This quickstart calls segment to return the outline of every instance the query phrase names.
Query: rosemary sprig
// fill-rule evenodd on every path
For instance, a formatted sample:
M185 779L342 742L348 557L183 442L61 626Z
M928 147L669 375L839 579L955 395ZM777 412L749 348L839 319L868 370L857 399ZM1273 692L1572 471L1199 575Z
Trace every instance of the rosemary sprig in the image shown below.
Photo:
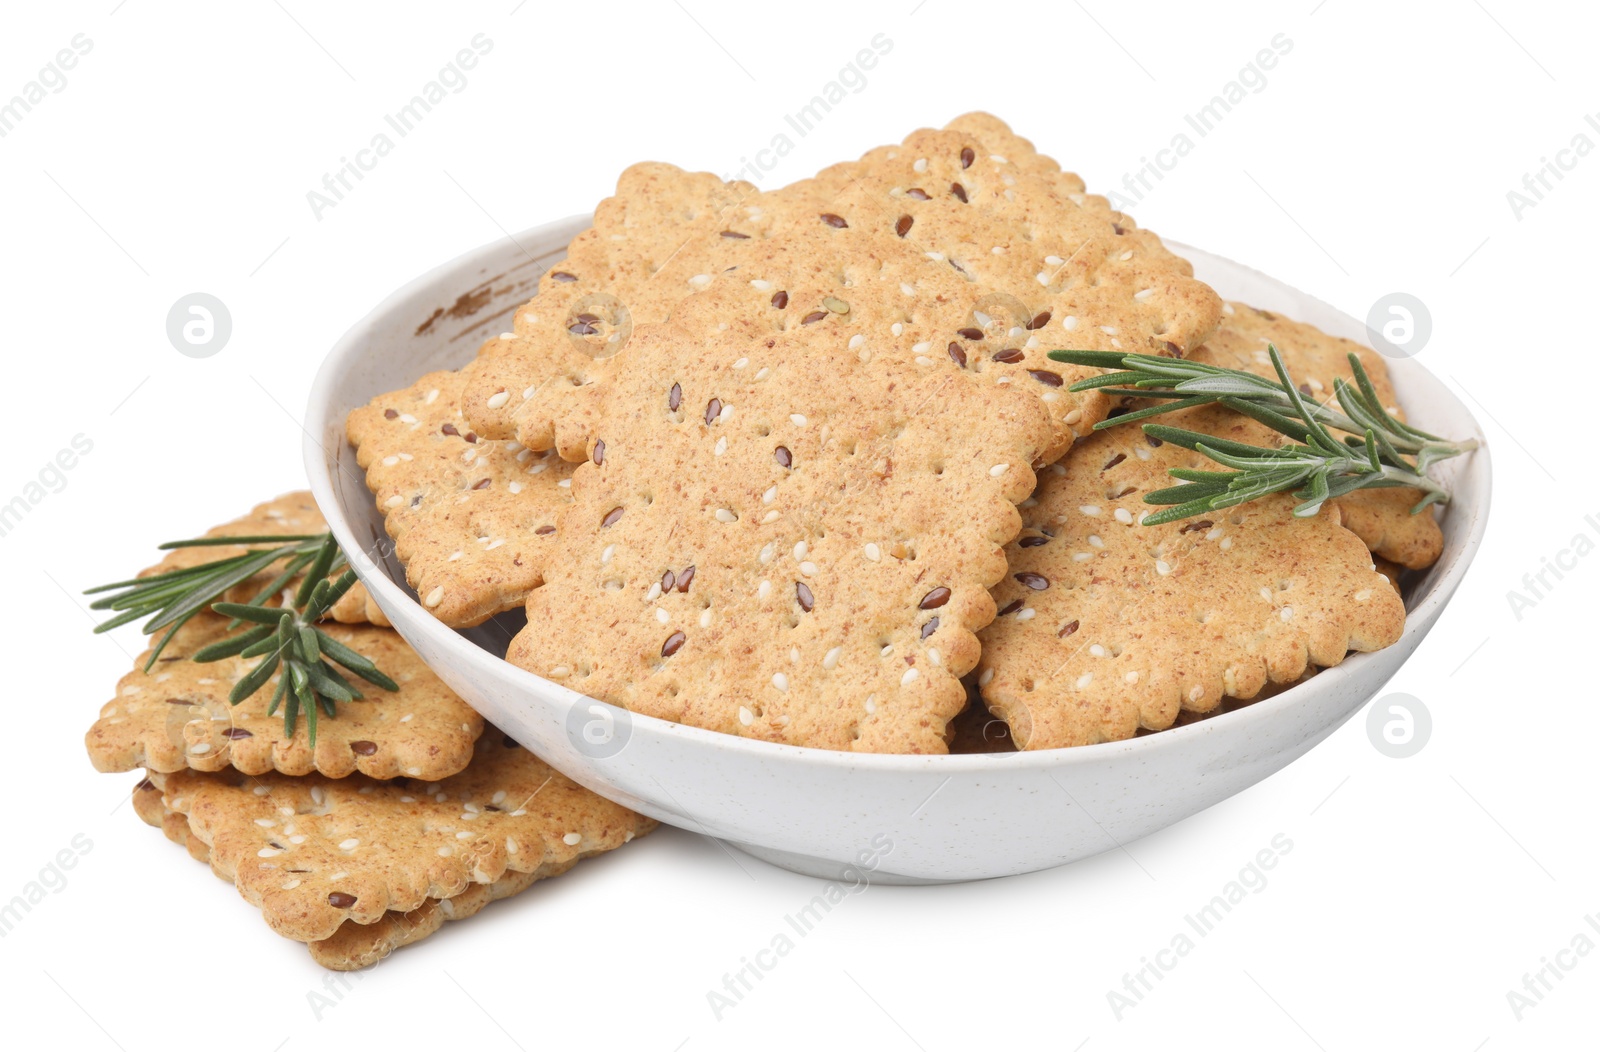
M206 607L231 619L226 630L231 633L245 624L253 626L198 650L191 659L203 663L235 656L262 659L233 687L228 700L235 706L258 691L281 669L278 684L267 712L270 717L283 707L285 736L293 737L301 710L306 715L310 745L315 746L319 707L328 717L336 716L336 702L363 698L361 691L330 664L330 660L356 677L392 692L399 686L366 657L335 640L316 625L357 580L331 533L316 535L236 536L189 539L160 545L161 549L252 544L276 545L174 571L97 586L84 594L110 593L92 603L90 609L119 611L93 631L99 633L148 616L142 630L149 636L164 630L143 670L148 673L178 630ZM285 564L256 596L244 604L220 601L233 588L281 562ZM282 606L269 605L298 575L301 584ZM344 571L335 581L328 578L343 567Z
M1209 471L1175 468L1168 473L1186 484L1147 493L1144 502L1168 507L1141 520L1145 525L1158 525L1245 503L1274 493L1292 491L1300 502L1293 511L1299 517L1315 515L1326 500L1363 488L1411 486L1424 492L1412 513L1449 500L1449 492L1426 473L1433 464L1477 449L1477 440L1450 441L1400 422L1384 407L1357 355L1348 355L1355 383L1335 378L1338 409L1307 399L1293 382L1276 346L1268 346L1277 381L1248 372L1174 358L1113 352L1056 350L1048 356L1059 362L1117 370L1073 384L1072 391L1101 390L1110 396L1155 399L1157 403L1097 423L1096 429L1145 420L1173 411L1216 403L1243 414L1285 435L1289 441L1275 448L1259 447L1152 422L1141 425L1149 436L1195 450L1231 471Z

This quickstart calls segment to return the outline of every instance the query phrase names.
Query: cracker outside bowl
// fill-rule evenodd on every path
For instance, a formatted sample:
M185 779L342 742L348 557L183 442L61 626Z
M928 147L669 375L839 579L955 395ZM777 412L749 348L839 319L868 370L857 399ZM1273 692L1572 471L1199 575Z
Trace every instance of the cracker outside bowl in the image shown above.
M1214 718L1123 742L1022 754L907 756L843 754L747 740L623 712L512 666L500 657L520 615L511 614L459 633L442 625L418 603L384 541L381 518L343 434L345 414L378 393L403 387L430 369L460 367L529 294L540 271L562 258L567 241L590 223L579 215L468 252L402 287L350 329L329 354L313 386L306 419L305 460L312 492L357 572L395 627L444 681L484 715L580 784L661 821L724 839L775 865L826 878L896 883L937 883L1011 875L1057 866L1127 844L1190 816L1260 781L1309 750L1373 698L1432 628L1481 544L1488 516L1491 471L1487 449L1441 468L1457 499L1444 519L1445 553L1412 587L1406 630L1397 645L1358 655L1279 695ZM1364 340L1362 323L1265 275L1208 253L1173 245L1221 295L1296 317L1337 335ZM1419 426L1449 436L1485 438L1469 412L1444 384L1410 358L1390 363L1396 388Z

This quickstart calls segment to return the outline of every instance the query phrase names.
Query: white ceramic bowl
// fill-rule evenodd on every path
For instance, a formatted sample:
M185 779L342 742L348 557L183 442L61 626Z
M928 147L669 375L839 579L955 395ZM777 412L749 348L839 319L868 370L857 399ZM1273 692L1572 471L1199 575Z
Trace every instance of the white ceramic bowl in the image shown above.
M1240 710L1163 732L1117 743L1029 753L946 756L855 755L759 742L625 713L510 665L501 658L519 613L459 634L438 622L418 603L383 541L382 520L343 434L346 412L382 392L407 386L426 370L463 365L536 289L537 276L590 221L580 215L465 253L397 291L352 328L330 352L313 386L306 422L305 460L314 496L362 579L400 633L448 684L485 716L577 782L665 822L725 840L762 859L811 875L899 883L945 882L1015 874L1061 865L1143 837L1240 792L1305 753L1372 698L1424 638L1456 589L1484 534L1491 493L1488 451L1443 466L1456 500L1444 517L1444 556L1410 589L1408 622L1400 642L1380 652L1354 655L1302 685ZM1364 327L1355 320L1260 273L1197 250L1174 246L1218 292L1364 342ZM1395 385L1417 426L1451 437L1484 437L1473 418L1447 387L1412 360L1390 362Z

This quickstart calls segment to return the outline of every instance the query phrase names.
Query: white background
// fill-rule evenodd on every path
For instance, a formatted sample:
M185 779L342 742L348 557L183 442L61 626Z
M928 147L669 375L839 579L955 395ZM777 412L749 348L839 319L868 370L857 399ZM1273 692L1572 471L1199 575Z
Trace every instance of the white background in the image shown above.
M1506 998L1600 912L1593 819L1597 557L1588 557L1518 619L1506 596L1581 533L1600 540L1593 453L1580 439L1574 370L1595 354L1594 244L1600 159L1585 155L1537 205L1515 212L1506 195L1581 132L1600 145L1594 21L1579 5L1529 2L1166 4L749 3L691 0L622 6L511 0L443 5L105 1L9 6L0 36L0 101L14 93L81 32L93 49L0 143L6 428L0 504L81 433L94 447L0 544L7 800L0 901L11 899L79 833L93 844L58 889L0 940L0 1016L8 1038L132 1052L190 1041L238 1049L416 1047L814 1048L961 1049L1012 1041L1053 1048L1561 1048L1592 1042L1600 953L1585 957L1519 1022ZM873 888L849 899L720 1023L705 998L818 890L816 882L742 859L695 835L667 829L330 987L302 949L271 934L238 895L138 821L124 801L136 776L94 775L80 738L140 643L133 629L97 639L78 590L147 565L157 541L188 535L302 483L298 418L315 366L339 334L394 287L465 249L594 205L628 163L650 158L731 175L879 32L893 49L762 182L771 187L974 108L994 111L1102 193L1115 188L1280 32L1291 53L1131 212L1158 233L1255 265L1362 318L1379 295L1407 290L1430 306L1435 330L1420 360L1461 393L1491 436L1498 487L1487 546L1434 633L1389 687L1421 697L1434 715L1433 738L1413 759L1386 759L1369 742L1361 715L1283 773L1174 828L1077 866L1000 881L930 889ZM1294 843L1269 880L1119 1022L1105 997L1280 832ZM492 52L343 202L315 218L305 196L479 32ZM218 295L232 311L232 339L215 358L181 357L165 336L168 307L195 290ZM308 991L337 1000L317 1017Z

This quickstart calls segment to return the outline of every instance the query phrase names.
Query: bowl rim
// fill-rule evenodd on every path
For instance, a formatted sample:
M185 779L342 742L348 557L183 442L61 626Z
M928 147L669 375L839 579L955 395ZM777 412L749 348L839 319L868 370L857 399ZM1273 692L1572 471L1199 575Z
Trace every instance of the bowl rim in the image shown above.
M626 713L635 734L644 728L657 737L676 738L686 745L744 754L751 761L792 762L893 773L932 767L954 776L1108 762L1121 755L1158 755L1205 737L1270 719L1314 690L1332 690L1360 673L1384 651L1354 653L1306 681L1235 710L1123 740L1037 750L967 754L857 753L765 741L682 724L617 707L536 675L494 655L428 613L411 593L365 559L350 560L364 584L391 603L414 608L413 623L438 647L458 654L467 668L506 678L524 700L546 705L551 692L568 704L602 704ZM302 451L312 495L339 544L348 551L362 550L334 492L327 452L318 437L335 418L342 438L344 417L353 408L332 405L337 376L360 355L367 326L430 287L442 276L476 261L508 240L520 245L581 223L586 227L592 216L579 213L474 247L434 267L396 289L347 329L326 355L311 385L303 427ZM1481 448L1463 462L1462 470L1476 475L1483 491L1483 507L1469 517L1468 530L1455 560L1407 613L1403 635L1390 646L1403 647L1408 637L1425 635L1463 578L1485 535L1492 478L1488 445L1480 423L1446 385L1413 358L1398 363L1403 371L1418 370L1434 380L1471 424ZM1208 251L1167 239L1164 243L1178 253L1195 252L1284 286L1266 273ZM1347 319L1349 315L1319 298L1296 293ZM364 476L356 481L368 493Z

